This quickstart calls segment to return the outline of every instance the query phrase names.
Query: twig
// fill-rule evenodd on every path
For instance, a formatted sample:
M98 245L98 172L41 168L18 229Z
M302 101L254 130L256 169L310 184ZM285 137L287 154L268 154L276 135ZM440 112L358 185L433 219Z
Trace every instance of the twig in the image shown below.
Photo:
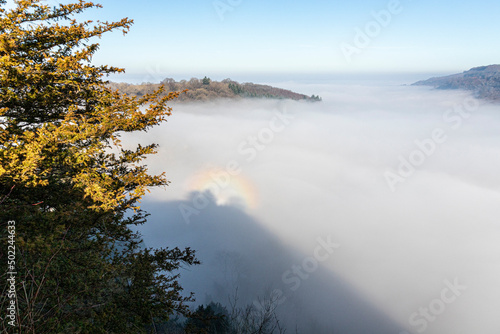
M8 194L4 196L2 200L0 201L0 205L9 197L15 187L15 185L13 185L10 190Z

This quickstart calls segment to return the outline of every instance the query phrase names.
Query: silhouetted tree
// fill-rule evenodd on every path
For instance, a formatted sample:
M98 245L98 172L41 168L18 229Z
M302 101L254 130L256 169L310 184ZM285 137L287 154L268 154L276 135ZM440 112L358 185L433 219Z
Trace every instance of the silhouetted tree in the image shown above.
M230 334L230 325L228 319L229 317L227 309L218 303L209 303L206 307L202 305L198 307L196 311L190 315L190 318L186 321L185 328L186 333L222 334Z

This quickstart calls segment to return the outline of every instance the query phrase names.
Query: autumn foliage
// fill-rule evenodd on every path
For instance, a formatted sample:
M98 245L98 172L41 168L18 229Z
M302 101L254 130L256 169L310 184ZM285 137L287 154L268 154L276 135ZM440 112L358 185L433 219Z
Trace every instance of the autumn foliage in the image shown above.
M156 145L138 146L132 150L122 148L119 134L147 130L163 122L172 112L166 103L177 97L179 93L166 93L163 87L140 97L122 95L108 86L106 75L123 71L116 67L91 65L92 56L98 49L95 38L114 30L128 31L132 23L129 19L111 23L105 22L77 21L77 14L100 5L81 0L76 3L51 7L38 0L17 0L12 8L6 6L6 1L0 0L0 239L5 241L7 220L16 220L17 315L15 328L2 321L0 330L15 333L136 333L151 331L155 322L164 321L174 312L185 312L190 296L181 296L177 268L197 263L192 249L148 249L141 246L141 237L130 228L145 222L147 215L137 204L149 187L165 186L169 183L164 175L150 175L143 159L155 153ZM2 275L0 286L2 311L7 305L5 279ZM7 271L4 250L8 246L1 244L0 267L2 274Z

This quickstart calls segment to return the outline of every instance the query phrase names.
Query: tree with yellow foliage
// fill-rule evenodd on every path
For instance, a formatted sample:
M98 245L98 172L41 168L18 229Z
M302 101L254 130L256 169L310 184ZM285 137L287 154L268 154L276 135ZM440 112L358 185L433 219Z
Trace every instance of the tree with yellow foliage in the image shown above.
M141 237L130 228L146 221L147 214L138 207L138 202L149 187L168 185L165 175L150 175L142 160L155 153L156 145L138 146L133 150L124 149L120 143L120 133L145 131L162 122L172 111L167 102L177 97L178 93L164 94L163 89L139 98L125 96L107 87L106 75L124 71L116 67L92 65L91 58L98 48L91 40L113 30L128 31L133 21L126 19L114 23L89 21L79 22L74 17L86 10L101 6L86 1L49 7L40 0L17 0L8 9L5 0L0 0L0 217L1 263L0 303L2 319L0 330L15 333L127 333L154 332L155 324L167 320L172 313L188 311L185 303L193 299L181 294L177 271L181 266L196 264L194 251L190 249L149 249L141 246ZM10 303L8 277L7 241L12 229L7 228L8 222L16 227L12 242L15 247L15 320L11 321L2 316Z

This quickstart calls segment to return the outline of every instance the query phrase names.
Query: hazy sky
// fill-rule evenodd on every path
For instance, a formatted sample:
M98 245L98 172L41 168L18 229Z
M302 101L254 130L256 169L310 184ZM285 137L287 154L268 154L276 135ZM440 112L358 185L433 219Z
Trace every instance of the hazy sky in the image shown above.
M394 0L313 1L257 0L192 0L188 1L150 0L142 2L127 0L103 0L104 9L88 14L94 18L113 20L128 17L135 20L135 25L125 38L119 32L103 37L100 51L94 61L125 67L129 74L144 74L161 78L169 74L181 77L240 73L395 72L431 72L440 73L462 71L477 66L499 62L500 46L496 41L500 25L498 18L500 2L491 0L466 1ZM378 22L372 13L379 13Z

